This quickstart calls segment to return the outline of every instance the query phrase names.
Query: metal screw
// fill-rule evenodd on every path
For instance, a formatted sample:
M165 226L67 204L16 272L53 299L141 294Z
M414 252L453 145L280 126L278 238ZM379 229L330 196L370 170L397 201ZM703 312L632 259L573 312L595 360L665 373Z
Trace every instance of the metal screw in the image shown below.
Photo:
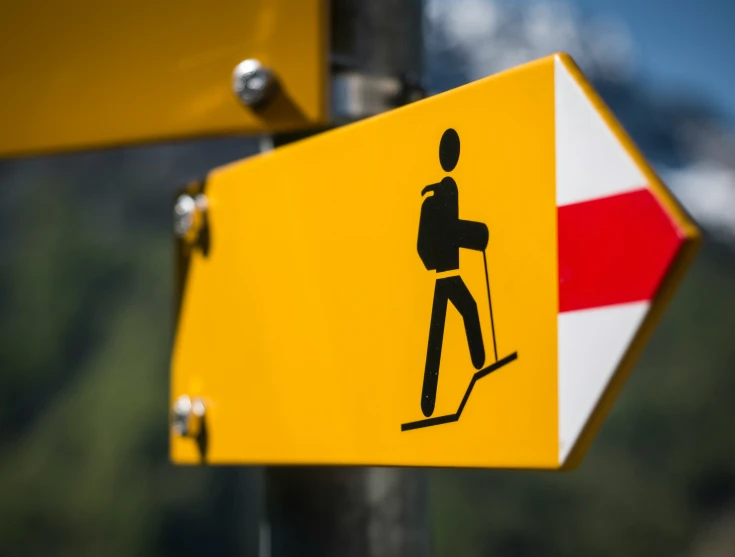
M232 84L233 90L243 104L252 108L258 108L262 106L272 99L277 87L277 81L275 76L271 70L263 65L256 59L247 59L237 65L233 72L233 80Z
M184 237L195 228L195 225L200 225L202 220L200 217L207 207L207 197L203 194L199 194L194 197L188 194L183 194L178 197L174 207L174 232L179 237Z
M174 207L174 231L177 236L182 237L192 228L194 221L194 216L196 209L196 204L193 198L189 194L184 194L179 196Z
M204 402L199 398L192 399L187 395L181 395L174 403L172 409L172 430L174 434L183 437L197 437L201 431L205 410Z

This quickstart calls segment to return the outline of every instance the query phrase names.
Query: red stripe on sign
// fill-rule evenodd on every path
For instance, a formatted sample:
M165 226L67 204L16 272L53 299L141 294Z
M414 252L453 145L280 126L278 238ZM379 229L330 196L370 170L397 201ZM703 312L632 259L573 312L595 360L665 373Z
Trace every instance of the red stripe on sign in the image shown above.
M558 207L559 307L559 312L563 312L652 299L666 274L684 239L673 222L653 195L647 188L575 204Z

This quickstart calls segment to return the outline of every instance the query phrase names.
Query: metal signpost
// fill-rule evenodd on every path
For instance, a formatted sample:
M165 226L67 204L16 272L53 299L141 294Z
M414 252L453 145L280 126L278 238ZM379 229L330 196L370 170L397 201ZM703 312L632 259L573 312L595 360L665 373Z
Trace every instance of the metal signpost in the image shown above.
M271 557L309 556L370 557L428 557L430 553L430 532L428 516L428 475L425 470L405 467L311 466L270 466L265 468L264 481L265 495L264 530ZM332 0L331 5L331 55L332 59L331 114L333 125L343 124L390 110L423 97L421 85L423 46L422 0ZM275 136L269 146L277 148L307 136L303 132Z

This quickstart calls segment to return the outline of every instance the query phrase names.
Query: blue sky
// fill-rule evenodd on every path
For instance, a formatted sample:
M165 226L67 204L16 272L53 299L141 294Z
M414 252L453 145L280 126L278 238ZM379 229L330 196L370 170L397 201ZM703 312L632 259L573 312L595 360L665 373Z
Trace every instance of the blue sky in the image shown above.
M663 92L670 91L692 92L703 98L726 116L731 124L735 123L735 0L572 0L573 4L579 8L582 14L589 16L609 15L618 17L627 25L635 44L639 76L645 84Z

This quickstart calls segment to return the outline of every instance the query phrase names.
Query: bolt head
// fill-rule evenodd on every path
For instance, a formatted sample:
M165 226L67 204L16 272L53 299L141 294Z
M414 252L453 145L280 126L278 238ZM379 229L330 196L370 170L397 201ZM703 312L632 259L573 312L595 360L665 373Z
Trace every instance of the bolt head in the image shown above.
M173 433L181 437L196 437L199 433L205 412L205 406L203 401L199 398L192 399L189 395L181 395L174 403L172 409L172 429Z
M188 431L188 423L192 407L191 398L187 395L181 395L175 402L172 408L172 431L179 436L186 436Z
M174 232L179 238L184 236L193 228L195 214L197 210L197 205L193 197L187 194L183 194L177 198L174 208Z
M249 107L254 108L263 107L272 97L276 88L276 80L272 71L263 65L256 59L247 59L236 66L233 72L233 79L232 84L233 90L243 104Z
M201 193L195 196L184 194L180 195L174 206L174 231L176 236L192 242L196 239L198 233L203 223L203 216L208 207L208 201L205 195Z

